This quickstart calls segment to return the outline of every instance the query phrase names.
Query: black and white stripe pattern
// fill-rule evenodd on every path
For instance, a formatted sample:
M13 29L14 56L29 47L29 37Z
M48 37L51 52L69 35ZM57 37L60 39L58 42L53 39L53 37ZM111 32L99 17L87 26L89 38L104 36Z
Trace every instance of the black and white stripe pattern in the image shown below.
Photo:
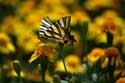
M67 16L65 17L64 17L60 19L53 23L51 21L49 18L50 17L46 17L42 19L44 20L41 20L39 34L40 39L49 40L50 40L58 42L63 42L64 40L62 39L67 39L63 37L66 37L67 34L70 35L70 26L71 16Z
M64 17L56 22L60 25L60 27L69 32L71 31L69 31L70 27L71 16L67 16L65 17Z

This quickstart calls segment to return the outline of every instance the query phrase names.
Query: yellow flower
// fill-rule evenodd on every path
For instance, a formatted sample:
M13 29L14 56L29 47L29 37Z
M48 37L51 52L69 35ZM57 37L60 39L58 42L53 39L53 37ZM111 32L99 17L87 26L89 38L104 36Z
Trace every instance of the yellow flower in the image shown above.
M19 15L20 16L26 15L27 14L33 10L35 2L35 0L29 0L22 2L22 3L17 11L16 11Z
M35 51L32 55L30 59L29 58L29 63L30 63L37 59L37 58L41 56L45 56L49 57L50 60L53 60L54 59L56 54L55 50L49 47L42 43L40 44L38 44L38 46ZM55 54L55 55L54 56L54 54Z
M96 37L95 41L97 42L95 43L107 43L107 38L106 33L102 33L95 36Z
M109 7L113 5L113 1L111 0L98 0L100 1L94 0L87 0L84 5L85 5L85 7L89 10L95 10L102 7Z
M14 16L6 16L3 21L2 26L1 24L1 29L2 31L10 34L10 32L11 34L14 29L15 23L16 25L16 20Z
M11 41L11 40L8 35L4 33L0 33L0 52L3 53L8 54L12 52L15 52L15 48Z
M60 19L60 17L65 16L69 16L67 15L71 16L70 15L67 9L61 5L57 6L59 5L54 5L57 7L52 8L51 11L48 9L46 9L46 16L48 16L54 21ZM49 12L48 13L48 11L49 11Z
M70 15L68 10L62 3L62 1L58 0L53 0L55 1L51 0L43 0L40 6L40 10L46 12L42 15L43 17L47 16L51 18L53 20L57 20L61 18L59 17Z
M43 2L43 6L44 5L52 7L53 6L57 5L61 5L61 1L59 0L43 0L42 4Z
M89 22L87 35L87 39L92 40L90 39L95 39L100 32L100 30L96 29L98 30L95 30L96 28L95 24L91 22Z
M87 56L87 60L91 61L90 62L90 65L92 65L98 61L103 55L104 57L104 49L98 48L94 48Z
M75 0L62 0L61 2L65 4L69 4L67 5L71 4L70 5L78 2Z
M28 80L33 81L40 82L41 80L41 73L40 72L41 70L39 66L33 69L31 70L33 71L30 71L24 68L22 68L20 73L22 78L24 78ZM17 77L17 73L15 71L13 67L13 61L9 61L8 63L3 65L4 68L8 70L7 75L9 77ZM47 82L52 82L53 79L47 70L46 73L45 78Z
M45 14L45 8L44 10L38 9L40 10L34 10L29 14L25 17L25 23L28 27L32 27L36 29L37 31L39 28L41 19L42 19Z
M115 83L125 83L125 77L122 77L118 79Z
M108 62L110 61L110 65L114 65L115 63L115 66L122 65L122 60L121 62L120 54L118 49L114 47L110 47L106 49L105 48L105 52L104 55L101 59L103 63L102 62L102 66L103 68L107 66L108 64L109 66Z
M122 69L115 69L114 74L114 76L118 76L121 72L121 76L125 76L125 70L123 66ZM124 64L125 64L125 63L124 62Z
M118 16L116 12L111 10L106 10L108 11L105 11L102 15L97 17L94 22L95 23L95 27L97 27L96 31L97 30L102 30L99 32L105 32L109 31L110 32L114 35L121 34L120 32L123 30L121 30L123 26L123 20Z
M23 49L26 53L33 52L31 51L35 50L35 48L38 42L38 40L35 34L29 32L28 34L28 30L27 33L22 33L24 34L19 35L19 37L17 37L17 45Z
M120 35L116 35L114 39L113 43L114 47L116 45L120 45L124 47L125 45L125 38L124 34L120 33L123 35L118 36Z
M109 10L105 11L101 16L99 16L94 19L94 23L91 23L89 26L88 35L89 39L96 39L94 40L98 43L107 43L107 39L106 32L110 32L113 36L114 37L113 41L113 45L117 40L114 38L118 38L117 39L122 35L123 35L124 32L123 21L117 14L116 12L111 10ZM91 33L92 31L92 35Z
M27 26L26 23L20 21L19 17L13 16L6 16L4 19L2 24L1 27L2 32L4 32L12 35L16 37L18 37L22 34L29 32L27 31L32 31L32 27L31 29L28 24Z
M8 71L9 72L4 73L9 77L11 76L12 77L16 77L17 75L13 67L13 65L12 61L7 61L6 64L3 64L2 68Z
M72 20L71 25L75 25L77 23L83 23L85 21L90 21L90 19L86 12L85 12L81 10L75 10L72 15Z
M40 8L41 11L45 11L45 14L42 16L47 16L51 18L52 20L56 20L63 16L65 16L69 15L68 9L65 7L64 6L61 2L60 0L53 0L55 1L51 0L43 0L42 4L40 6L41 10Z
M115 35L115 37L113 43L114 46L120 45L122 48L123 46L122 50L125 54L125 31L124 26L119 33L119 35Z
M21 77L32 81L41 82L42 78L41 80L41 75L40 71L42 71L38 68L34 68L31 72L27 71L29 70L23 69L21 75L23 76ZM49 73L50 72L46 71L45 78L46 81L48 82L52 82L53 78Z
M80 58L76 55L67 55L69 56L65 57L64 61L65 61L67 72L72 73L70 74L76 73L80 73L84 72L84 69L81 63L80 62ZM65 72L65 70L63 62L60 60L56 62L56 70L59 71Z
M88 25L89 29L88 27L87 38L89 40L94 40L97 44L100 43L107 43L107 40L106 33L102 33L102 30L101 30L99 25L96 25L96 23L89 23L89 27Z
M119 50L117 48L113 47L110 47L106 49L105 52L105 57L115 57L116 58L120 56Z

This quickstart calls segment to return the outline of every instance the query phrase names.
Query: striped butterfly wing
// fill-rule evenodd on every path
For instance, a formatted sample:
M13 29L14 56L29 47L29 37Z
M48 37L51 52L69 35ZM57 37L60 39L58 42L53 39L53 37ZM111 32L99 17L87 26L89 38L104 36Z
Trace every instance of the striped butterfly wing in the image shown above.
M53 24L49 18L50 17L47 17L43 18L43 19L40 24L39 37L42 41L46 41L57 42L62 41L62 34L61 36L59 27L57 27Z
M55 22L54 24L56 27L60 27L60 29L61 29L66 33L70 33L70 26L71 16L66 16L62 18Z
M68 42L69 45L73 45L73 43L77 40L75 40L73 35L70 34L71 31L70 26L71 16L66 16L56 21L54 24L56 27L59 27L61 35L63 39L62 38L62 43L67 44Z
M73 43L75 39L74 38L71 34L70 36L70 24L71 16L67 16L65 17L64 17L60 19L54 23L52 23L50 19L47 17L44 18L41 22L39 34L40 35L40 39L44 41L46 40L47 41L58 42L63 43L67 43L69 39L70 41L71 39L71 43Z

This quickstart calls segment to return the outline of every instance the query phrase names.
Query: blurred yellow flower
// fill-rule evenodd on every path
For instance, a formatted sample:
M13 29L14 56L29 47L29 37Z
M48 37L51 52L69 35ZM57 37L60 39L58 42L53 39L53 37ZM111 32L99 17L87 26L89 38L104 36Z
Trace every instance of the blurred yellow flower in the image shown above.
M84 21L90 21L90 19L87 13L81 10L76 10L71 14L72 16L72 20L71 25L74 25L78 23L82 24Z
M103 55L104 57L104 49L100 48L94 48L87 56L87 60L89 60L90 64L91 65L92 65L98 61Z
M122 31L118 33L121 35L116 35L114 39L113 44L115 46L119 45L123 48L120 50L122 50L124 54L125 52L125 31L124 27L120 30Z
M29 25L25 25L27 24L23 22L18 18L20 17L13 16L9 15L11 16L6 16L4 19L2 24L1 27L2 32L9 33L7 34L12 35L16 37L21 36L19 35L29 32L27 31L32 31L32 28L31 30L32 27L30 29Z
M123 24L123 20L118 16L116 12L111 10L106 10L108 11L105 11L102 15L98 16L94 19L94 22L89 24L88 35L87 33L88 39L93 39L97 42L95 43L107 43L107 39L106 32L110 32L113 36L114 37L113 41L113 45L116 45L117 41L121 41L120 40L120 36L123 36L124 30ZM118 38L119 40L117 40Z
M59 18L63 16L68 16L69 15L70 17L70 14L67 9L63 6L59 5L58 7L56 4L56 7L52 8L51 11L47 9L49 11L46 11L46 16L49 16L52 20L56 21L55 20L61 19Z
M23 76L21 77L32 81L40 82L42 79L41 80L41 75L40 71L42 71L38 68L34 68L30 73L28 70L23 69L21 75ZM48 82L52 82L53 78L49 73L50 72L46 71L45 78L46 81Z
M65 61L67 72L72 73L70 74L79 73L83 73L84 71L84 69L80 61L80 59L77 55L71 54L73 55L67 55L69 56L65 57L64 61ZM59 71L65 72L65 70L63 62L60 60L56 62L56 70Z
M34 68L32 71L30 71L24 68L22 68L20 73L22 78L24 78L28 80L39 82L41 81L41 75L40 71L41 71L39 67ZM8 63L3 65L3 67L7 70L8 70L7 76L10 77L17 77L17 73L15 71L13 67L13 61L9 61ZM53 79L50 75L48 71L47 70L45 77L46 81L48 82L52 82Z
M67 8L64 7L64 4L63 6L60 0L43 0L43 1L41 5L43 6L40 6L42 12L44 9L46 11L45 15L42 16L49 16L49 17L53 19L51 20L55 20L60 19L57 17L60 17L64 16L68 14L68 12Z
M89 10L94 10L98 9L102 7L111 7L113 5L113 1L111 0L102 0L96 1L98 0L87 0L84 5L85 5L85 9L86 8Z
M125 45L125 36L123 35L120 36L116 35L113 42L114 47L116 45L120 45L124 47Z
M15 23L16 25L16 21L15 17L10 15L11 16L6 16L4 19L2 24L1 25L1 29L2 31L10 34L10 32L11 34L14 29Z
M53 61L51 60L54 60L56 53L57 52L53 49L49 47L48 47L43 43L39 44L38 45L38 46L35 51L32 55L30 59L29 58L29 63L31 63L39 57L43 56L47 56L49 59L49 60Z
M88 26L87 39L89 40L97 38L95 37L101 32L97 29L96 31L95 29L96 27L94 23L90 22L89 22Z
M41 10L40 9L36 10L32 10L32 12L25 17L25 22L24 22L28 27L32 27L36 30L38 30L40 25L40 22L43 17L45 14L45 9Z
M110 47L106 49L105 52L105 57L115 57L116 58L120 56L120 53L118 49L114 47Z
M89 23L87 35L87 39L90 40L94 40L97 44L100 43L107 43L107 40L106 33L103 33L99 26L98 26L94 23Z
M11 39L9 37L6 33L0 33L0 52L3 53L8 54L12 52L15 52L16 49L15 48L11 41Z
M117 66L122 65L122 61L120 57L120 53L118 49L114 47L110 47L106 49L105 50L104 55L101 59L103 63L102 62L102 66L103 68L107 66L108 65L114 65L114 63L116 67ZM107 63L110 61L110 64Z
M97 44L100 43L107 43L107 38L106 33L102 33L95 36L96 39L95 40Z
M56 20L63 16L65 16L70 15L68 10L62 3L62 1L58 0L43 0L40 6L40 11L44 11L45 13L44 12L43 17L47 16L51 18L52 20Z
M125 83L125 77L122 77L118 79L115 83Z
M39 40L38 39L35 34L32 33L27 31L26 33L22 33L21 36L20 34L18 38L17 36L17 42L16 42L19 47L23 49L26 53L33 52L31 51L35 50L35 48Z
M6 74L8 77L12 76L13 77L17 76L17 75L13 67L13 63L11 61L7 61L9 62L5 62L7 63L2 66L1 67L9 72L6 72Z
M66 4L70 5L68 4L73 4L77 3L76 0L59 0L63 3Z
M101 16L96 17L94 21L95 25L95 27L97 27L96 31L97 30L102 30L99 32L103 33L101 32L107 32L108 31L112 33L114 35L121 34L122 29L123 25L123 20L118 16L116 12L111 10L109 10L105 11Z
M114 74L114 76L118 76L121 72L121 76L125 76L125 71L124 67L121 69L115 69Z
M42 3L43 5L52 7L56 5L61 5L61 1L59 0L43 0Z
M33 9L34 8L35 0L27 0L23 2L22 2L19 7L20 8L16 10L18 11L16 11L19 16L23 16L30 13Z

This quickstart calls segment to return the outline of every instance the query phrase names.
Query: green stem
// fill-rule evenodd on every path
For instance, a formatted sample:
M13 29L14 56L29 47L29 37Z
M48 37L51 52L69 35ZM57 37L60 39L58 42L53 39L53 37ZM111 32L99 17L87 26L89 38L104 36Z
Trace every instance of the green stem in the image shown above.
M40 83L46 83L45 76L45 72L41 72L42 77L41 75L42 78L42 82Z
M21 76L21 72L20 71L16 71L19 81L19 83L23 83L22 77Z
M19 83L23 83L23 81L21 77L19 75Z
M64 59L65 58L62 59L65 71L67 74L67 70L66 65Z
M67 71L66 64L65 63L64 56L62 55L64 44L60 43L59 46L60 46L61 58L62 59L65 71L66 73Z
M64 44L60 43L59 42L60 50L59 51L61 52L60 56L61 54L61 58L63 62L64 67L66 74L68 72L66 66L64 58L63 54L62 56ZM70 83L69 77L67 81L69 82L67 83Z
M48 66L48 57L46 56L41 56L40 58L41 70L42 83L46 83L45 76L46 71Z

